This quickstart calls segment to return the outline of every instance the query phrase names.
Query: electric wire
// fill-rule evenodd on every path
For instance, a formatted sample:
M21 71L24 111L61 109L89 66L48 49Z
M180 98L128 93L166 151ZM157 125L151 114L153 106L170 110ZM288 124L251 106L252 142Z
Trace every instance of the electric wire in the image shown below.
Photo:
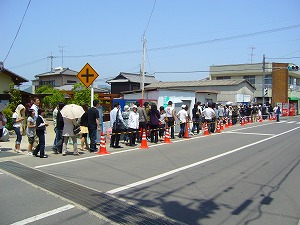
M29 0L28 4L22 19L16 34L14 39L5 58L3 61L4 62L5 62L9 55L13 46L18 35L21 28L26 14L28 10L29 6L31 2L31 0Z

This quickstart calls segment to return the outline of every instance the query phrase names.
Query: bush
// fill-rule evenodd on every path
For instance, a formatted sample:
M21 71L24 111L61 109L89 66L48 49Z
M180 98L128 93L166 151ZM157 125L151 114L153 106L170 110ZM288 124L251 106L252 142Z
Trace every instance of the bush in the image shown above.
M6 108L1 112L3 113L7 120L6 126L5 126L8 130L12 130L13 128L13 122L12 117L13 111L8 107Z

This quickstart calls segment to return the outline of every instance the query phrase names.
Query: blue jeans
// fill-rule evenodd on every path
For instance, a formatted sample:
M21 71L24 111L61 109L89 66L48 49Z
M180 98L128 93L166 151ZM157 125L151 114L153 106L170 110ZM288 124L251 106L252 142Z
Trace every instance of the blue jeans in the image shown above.
M17 144L21 144L22 138L21 132L20 131L20 127L15 127L13 128L15 132L17 137L15 143Z

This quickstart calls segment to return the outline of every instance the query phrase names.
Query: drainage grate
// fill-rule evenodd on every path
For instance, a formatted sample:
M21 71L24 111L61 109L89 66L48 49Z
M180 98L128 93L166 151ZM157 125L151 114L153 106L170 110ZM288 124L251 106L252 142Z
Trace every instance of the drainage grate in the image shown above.
M145 210L135 205L131 205L125 202L101 192L98 192L68 181L56 177L20 164L13 161L4 161L0 163L0 168L27 181L44 189L54 193L78 204L101 215L115 223L122 224L129 224L166 225L171 224L169 225L184 224Z

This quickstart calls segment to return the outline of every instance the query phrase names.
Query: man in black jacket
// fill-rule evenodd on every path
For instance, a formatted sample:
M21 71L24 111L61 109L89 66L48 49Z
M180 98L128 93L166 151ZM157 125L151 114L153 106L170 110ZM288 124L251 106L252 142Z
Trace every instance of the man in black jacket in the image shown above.
M38 109L38 116L36 120L36 135L38 136L39 142L39 143L36 148L33 152L33 156L34 154L37 158L37 155L39 151L40 153L39 157L42 158L47 158L47 156L45 154L45 134L46 128L49 124L45 122L44 117L43 119L44 113L44 109Z

